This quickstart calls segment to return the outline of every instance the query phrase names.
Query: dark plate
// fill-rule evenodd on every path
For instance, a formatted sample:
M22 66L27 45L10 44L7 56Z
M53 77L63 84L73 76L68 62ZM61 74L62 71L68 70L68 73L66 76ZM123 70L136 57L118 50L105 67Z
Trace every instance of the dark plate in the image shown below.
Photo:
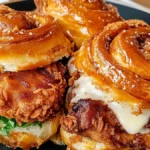
M118 9L121 16L125 19L140 19L146 21L149 25L150 23L150 18L149 20L150 14L147 13L139 10L138 9L134 9L130 7L125 6L113 3L113 5L115 5ZM34 10L35 8L35 6L33 0L28 0L21 2L16 2L11 4L7 4L11 7L17 10ZM39 149L40 150L66 150L66 147L64 146L58 146L49 141L49 142L46 143L42 145ZM4 147L6 146L0 145L0 150L13 150L9 148ZM37 149L33 149L31 150L35 150ZM16 149L19 150L21 149Z

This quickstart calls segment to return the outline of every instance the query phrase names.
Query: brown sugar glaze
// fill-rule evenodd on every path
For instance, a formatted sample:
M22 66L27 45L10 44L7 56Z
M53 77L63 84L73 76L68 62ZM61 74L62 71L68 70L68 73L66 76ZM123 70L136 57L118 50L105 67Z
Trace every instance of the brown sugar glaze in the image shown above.
M133 20L128 21L120 22L108 25L103 31L103 32L95 36L87 42L83 44L79 52L76 53L74 63L76 68L82 72L83 72L89 76L92 77L93 81L96 86L101 88L106 91L113 92L114 100L119 101L124 100L130 104L140 106L140 108L149 108L150 92L150 83L149 79L150 75L149 70L149 49L150 27L145 23L141 21Z
M61 29L52 17L40 14L33 12L24 12L16 11L6 6L2 5L0 7L0 72L7 71L12 71L29 70L49 65L51 63L58 60L64 56L68 57L71 53L71 48L72 44L70 42L63 33ZM10 56L11 53L11 58Z
M61 26L64 31L69 38L74 41L78 48L79 47L80 47L83 41L89 39L92 35L97 33L103 30L104 26L105 26L109 23L115 22L121 20L123 20L122 19L114 6L107 4L102 0L93 0L95 1L87 0L75 0L77 1L71 0L45 0L47 1L41 0L35 0L35 3L39 12L53 16L58 22Z

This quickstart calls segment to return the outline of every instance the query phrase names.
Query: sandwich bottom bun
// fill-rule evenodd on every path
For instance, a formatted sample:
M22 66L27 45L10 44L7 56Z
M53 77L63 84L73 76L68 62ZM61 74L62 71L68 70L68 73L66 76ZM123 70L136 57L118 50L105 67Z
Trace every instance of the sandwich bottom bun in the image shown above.
M60 130L58 130L58 132L51 137L50 138L51 141L57 145L61 145L64 146L65 144L62 139L60 134Z
M106 150L111 149L109 145L107 145L104 143L100 143L90 139L90 138L85 137L75 134L70 133L66 131L61 127L60 131L61 137L63 141L67 146L67 150Z
M1 135L0 136L0 142L8 147L16 148L19 147L23 149L27 150L33 147L37 147L37 148L42 144L50 139L57 131L59 127L60 123L60 119L62 112L61 113L59 112L55 117L47 121L42 124L42 127L38 126L31 126L24 128L26 127L17 127L13 130L10 132L9 136Z

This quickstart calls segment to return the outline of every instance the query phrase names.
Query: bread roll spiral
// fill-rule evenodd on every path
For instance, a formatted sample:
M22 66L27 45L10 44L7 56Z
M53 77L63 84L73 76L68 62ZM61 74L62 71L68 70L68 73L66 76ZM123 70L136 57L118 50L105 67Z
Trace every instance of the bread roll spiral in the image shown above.
M76 53L74 62L77 69L85 73L93 78L95 83L96 84L104 89L110 87L110 89L113 89L115 98L114 99L118 100L123 99L131 104L135 103L139 105L143 108L149 108L150 92L150 84L149 79L150 79L149 66L149 44L150 28L147 24L142 21L136 20L130 20L128 21L124 21L111 24L105 27L102 33L94 37L87 42L85 42L78 53Z
M55 18L59 23L62 27L65 32L70 38L72 40L76 43L77 47L81 47L82 42L90 37L94 34L99 32L100 31L109 23L115 22L121 20L121 18L118 13L116 8L113 6L109 4L105 4L103 0L96 0L92 1L88 0L84 1L78 0L45 0L47 1L41 0L35 0L35 3L37 7L38 11L39 11L45 14L49 14Z
M79 51L77 51L71 60L68 66L72 77L70 80L70 87L67 98L67 104L68 114L62 118L61 122L62 126L61 132L64 142L70 147L76 150L83 149L87 150L116 149L150 149L150 120L150 74L149 69L150 61L150 26L144 22L139 20L129 20L127 21L121 21L107 25L102 32L96 35L89 40L83 43Z
M57 25L52 17L48 16L41 15L33 12L22 12L16 11L1 4L0 9L0 71L12 71L29 70L34 69L38 67L42 67L48 65L53 62L58 60L65 56L68 57L71 53L71 44L67 38L66 38L58 25Z

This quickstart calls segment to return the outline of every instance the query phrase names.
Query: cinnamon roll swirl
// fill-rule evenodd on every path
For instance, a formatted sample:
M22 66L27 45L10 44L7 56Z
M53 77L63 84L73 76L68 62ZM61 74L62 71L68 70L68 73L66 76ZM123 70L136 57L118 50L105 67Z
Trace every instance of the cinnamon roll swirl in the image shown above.
M71 53L71 44L67 38L64 35L62 31L58 25L56 23L52 17L48 16L41 15L33 12L22 12L16 11L1 4L0 9L0 68L1 72L4 71L12 71L29 70L34 69L38 67L42 67L50 64L51 63L60 59L63 57L69 57ZM11 53L11 58L10 56Z
M121 21L107 25L102 32L96 35L86 42L85 41L78 52L77 51L69 64L69 69L72 77L70 80L70 87L67 98L67 104L68 114L61 119L62 127L61 132L63 139L68 146L76 150L81 149L89 150L112 149L140 149L145 150L150 148L150 75L149 71L150 59L150 26L144 22L139 20L130 20L126 21Z
M116 22L117 21L122 20L122 19L114 6L107 4L102 0L96 0L92 1L88 0L34 0L38 11L45 14L49 14L55 18L61 26L64 31L69 38L73 41L74 41L78 48L79 47L80 47L83 41L89 39L92 35L97 33L101 31L108 23Z

